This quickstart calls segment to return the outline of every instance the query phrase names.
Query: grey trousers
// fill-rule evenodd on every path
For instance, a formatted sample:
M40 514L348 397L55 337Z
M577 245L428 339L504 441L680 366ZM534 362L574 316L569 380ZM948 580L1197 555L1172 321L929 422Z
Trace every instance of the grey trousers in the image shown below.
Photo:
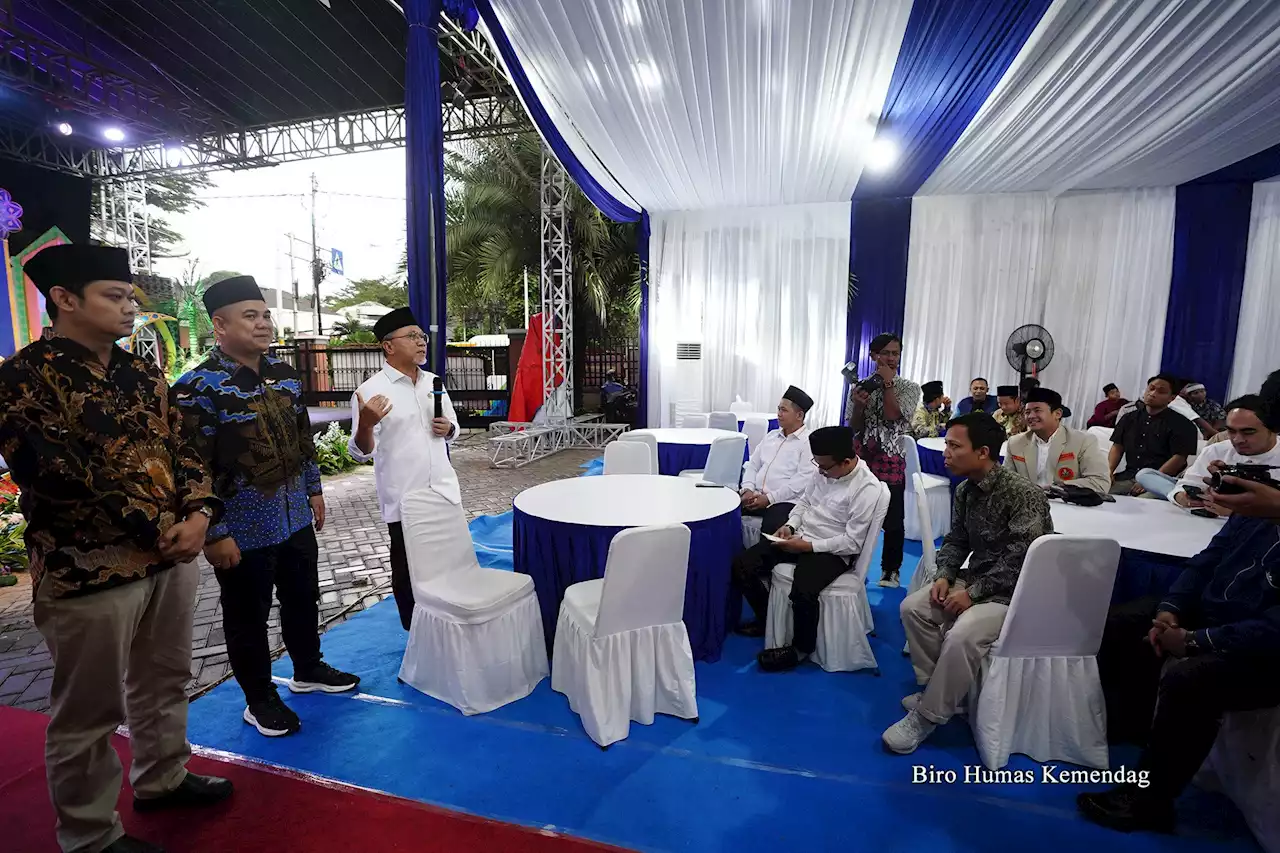
M200 571L194 561L118 587L73 598L53 598L47 576L41 583L35 599L35 622L50 651L55 668L51 688L51 719L47 729L45 752L48 783L57 818L57 840L64 853L97 853L124 834L116 806L122 780L122 768L110 736L128 718L133 760L129 779L138 798L154 798L175 789L185 777L190 748L186 737L188 706L185 687L190 678L192 621Z
M907 596L899 608L917 681L924 686L923 698L917 706L919 713L931 722L943 724L955 714L974 683L987 652L999 635L1008 609L1007 605L989 602L975 604L955 618L929 600L931 587L925 587Z

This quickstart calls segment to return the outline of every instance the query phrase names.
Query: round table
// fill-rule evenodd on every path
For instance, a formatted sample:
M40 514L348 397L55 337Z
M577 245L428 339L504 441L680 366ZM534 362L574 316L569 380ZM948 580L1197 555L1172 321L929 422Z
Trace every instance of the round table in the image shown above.
M692 532L685 597L684 618L695 660L717 661L729 624L731 562L742 547L739 496L731 489L699 487L690 478L644 475L569 478L536 486L521 492L514 500L513 535L514 569L532 577L539 602L549 650L552 646L560 603L568 585L604 576L611 538L625 528L684 522Z
M711 444L719 437L740 435L736 432L709 428L648 428L631 431L631 435L651 434L658 441L659 475L678 476L681 471L705 468Z
M1224 520L1198 517L1165 500L1117 496L1115 502L1093 507L1083 507L1054 500L1049 503L1056 533L1064 534L1097 535L1115 539L1123 548L1113 596L1113 602L1122 603L1144 596L1165 593L1181 571L1188 559L1203 550L1224 524Z

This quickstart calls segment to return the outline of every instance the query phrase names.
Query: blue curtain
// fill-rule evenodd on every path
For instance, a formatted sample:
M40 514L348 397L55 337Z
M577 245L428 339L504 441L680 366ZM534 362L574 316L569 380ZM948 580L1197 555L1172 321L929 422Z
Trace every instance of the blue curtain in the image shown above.
M639 378L637 420L641 426L648 426L648 414L647 399L649 367L648 362L649 337L648 330L649 272L650 243L651 229L648 213L643 211L637 231L638 250L640 267L640 286L641 294L639 314Z
M1184 184L1177 187L1173 266L1162 354L1162 370L1203 383L1212 398L1222 401L1227 391L1233 360L1245 268L1252 199L1253 181L1237 181L1225 183Z
M847 321L847 342L846 361L857 360L860 375L865 376L873 370L868 354L868 344L878 333L889 332L901 334L904 320L905 294L912 199L908 197L873 199L860 199L855 196L851 206L850 270L854 279Z

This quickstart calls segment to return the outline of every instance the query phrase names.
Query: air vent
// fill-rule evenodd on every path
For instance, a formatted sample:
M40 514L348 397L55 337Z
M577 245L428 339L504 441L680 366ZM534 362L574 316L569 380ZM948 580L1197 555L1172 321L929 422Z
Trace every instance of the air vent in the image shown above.
M701 360L701 343L678 343L676 356L677 360Z

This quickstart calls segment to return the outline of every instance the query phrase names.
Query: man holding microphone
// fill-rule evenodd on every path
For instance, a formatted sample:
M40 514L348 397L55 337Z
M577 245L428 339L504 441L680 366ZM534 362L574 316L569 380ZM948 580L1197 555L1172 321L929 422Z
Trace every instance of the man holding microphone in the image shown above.
M353 434L348 446L351 454L358 462L374 461L376 486L383 520L388 525L393 592L404 629L409 631L414 610L414 599L400 515L400 500L413 490L430 488L460 506L461 496L458 480L449 460L447 446L458 434L460 425L441 378L419 367L426 359L427 337L407 306L388 313L375 324L374 333L381 343L386 361L383 369L358 387L352 401Z

